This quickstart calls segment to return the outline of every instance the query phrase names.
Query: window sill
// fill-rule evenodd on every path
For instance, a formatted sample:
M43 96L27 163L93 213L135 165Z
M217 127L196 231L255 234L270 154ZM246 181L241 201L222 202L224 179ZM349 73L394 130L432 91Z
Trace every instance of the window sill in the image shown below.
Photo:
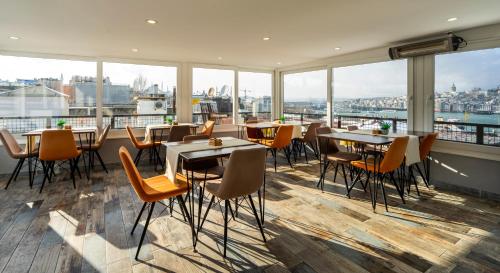
M432 149L433 152L445 153L450 154L476 158L496 161L500 161L500 147L489 146L481 145L466 143L455 142L449 141L437 140Z

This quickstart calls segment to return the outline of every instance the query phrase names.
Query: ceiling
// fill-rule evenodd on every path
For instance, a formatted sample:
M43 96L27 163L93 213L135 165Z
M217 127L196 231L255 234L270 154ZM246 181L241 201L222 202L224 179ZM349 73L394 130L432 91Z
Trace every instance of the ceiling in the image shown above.
M234 65L250 67L271 68L293 65L333 56L386 45L394 42L437 33L441 33L500 22L500 0L418 0L385 0L381 1L365 0L151 0L0 0L0 50L91 56L142 59L161 61L183 61ZM147 24L145 20L150 18L159 21L154 25ZM458 17L457 21L447 22L449 17ZM18 36L20 40L11 40L9 36ZM271 37L270 41L264 41L262 37ZM139 52L132 52L132 48L137 48Z

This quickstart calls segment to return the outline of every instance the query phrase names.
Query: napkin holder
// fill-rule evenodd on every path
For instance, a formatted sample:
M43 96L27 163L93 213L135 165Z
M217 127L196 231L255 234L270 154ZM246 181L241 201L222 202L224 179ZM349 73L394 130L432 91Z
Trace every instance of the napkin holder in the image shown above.
M209 143L210 146L222 146L222 139L218 138L210 138L208 143Z
M67 130L71 130L72 128L72 126L68 124L69 125L64 125L64 129Z
M371 133L374 135L378 135L382 134L382 131L378 129L373 129Z

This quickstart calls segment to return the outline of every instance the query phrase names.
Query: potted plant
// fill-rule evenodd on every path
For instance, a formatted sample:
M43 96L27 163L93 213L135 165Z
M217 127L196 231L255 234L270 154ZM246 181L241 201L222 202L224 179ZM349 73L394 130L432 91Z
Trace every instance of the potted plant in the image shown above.
M381 122L380 123L380 127L382 134L387 135L389 131L389 130L391 127L392 126L391 123L383 121Z
M174 120L170 117L169 116L165 117L165 123L171 125L172 125L173 121Z
M66 124L66 121L64 120L58 120L57 124L57 128L59 129L63 129L65 124Z
M280 120L281 125L282 124L285 124L285 117L286 116L282 115L279 120Z

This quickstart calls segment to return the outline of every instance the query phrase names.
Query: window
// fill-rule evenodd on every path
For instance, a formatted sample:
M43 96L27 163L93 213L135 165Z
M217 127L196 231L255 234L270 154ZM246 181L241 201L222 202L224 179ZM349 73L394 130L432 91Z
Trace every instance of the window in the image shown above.
M260 120L271 120L271 116L272 78L272 73L239 72L238 74L239 97L238 101L239 107L239 122L245 121L247 117L252 116L256 117Z
M77 83L81 81L96 82L96 62L20 57L0 55L0 127L6 128L13 133L22 133L36 129L54 127L61 120L75 127L96 126L95 113L96 107L95 103L96 93L95 85L88 88L83 92L77 88Z
M123 128L127 125L135 127L144 127L149 124L162 123L167 119L175 120L176 116L176 102L177 68L175 67L114 63L103 63L103 108L104 124L111 123L113 128ZM84 91L87 85L92 85L92 83L83 82L79 85Z
M313 71L300 73L286 74L284 76L284 114L287 119L316 120L322 119L326 121L327 103L327 70L319 70L317 71Z
M400 129L406 129L407 109L407 60L391 61L335 68L333 70L333 99L334 125L342 127L353 125L367 129L378 128L379 122L383 120L395 124ZM363 118L356 118L360 116Z
M232 124L233 119L232 115L233 111L233 102L234 70L209 69L205 68L193 68L193 76L192 80L193 86L192 94L193 120L194 123L203 123L209 120L215 120L217 124Z
M439 132L439 138L447 140L492 145L500 145L500 80L498 76L500 72L500 48L494 48L467 52L439 55L435 59L435 98L434 129Z

